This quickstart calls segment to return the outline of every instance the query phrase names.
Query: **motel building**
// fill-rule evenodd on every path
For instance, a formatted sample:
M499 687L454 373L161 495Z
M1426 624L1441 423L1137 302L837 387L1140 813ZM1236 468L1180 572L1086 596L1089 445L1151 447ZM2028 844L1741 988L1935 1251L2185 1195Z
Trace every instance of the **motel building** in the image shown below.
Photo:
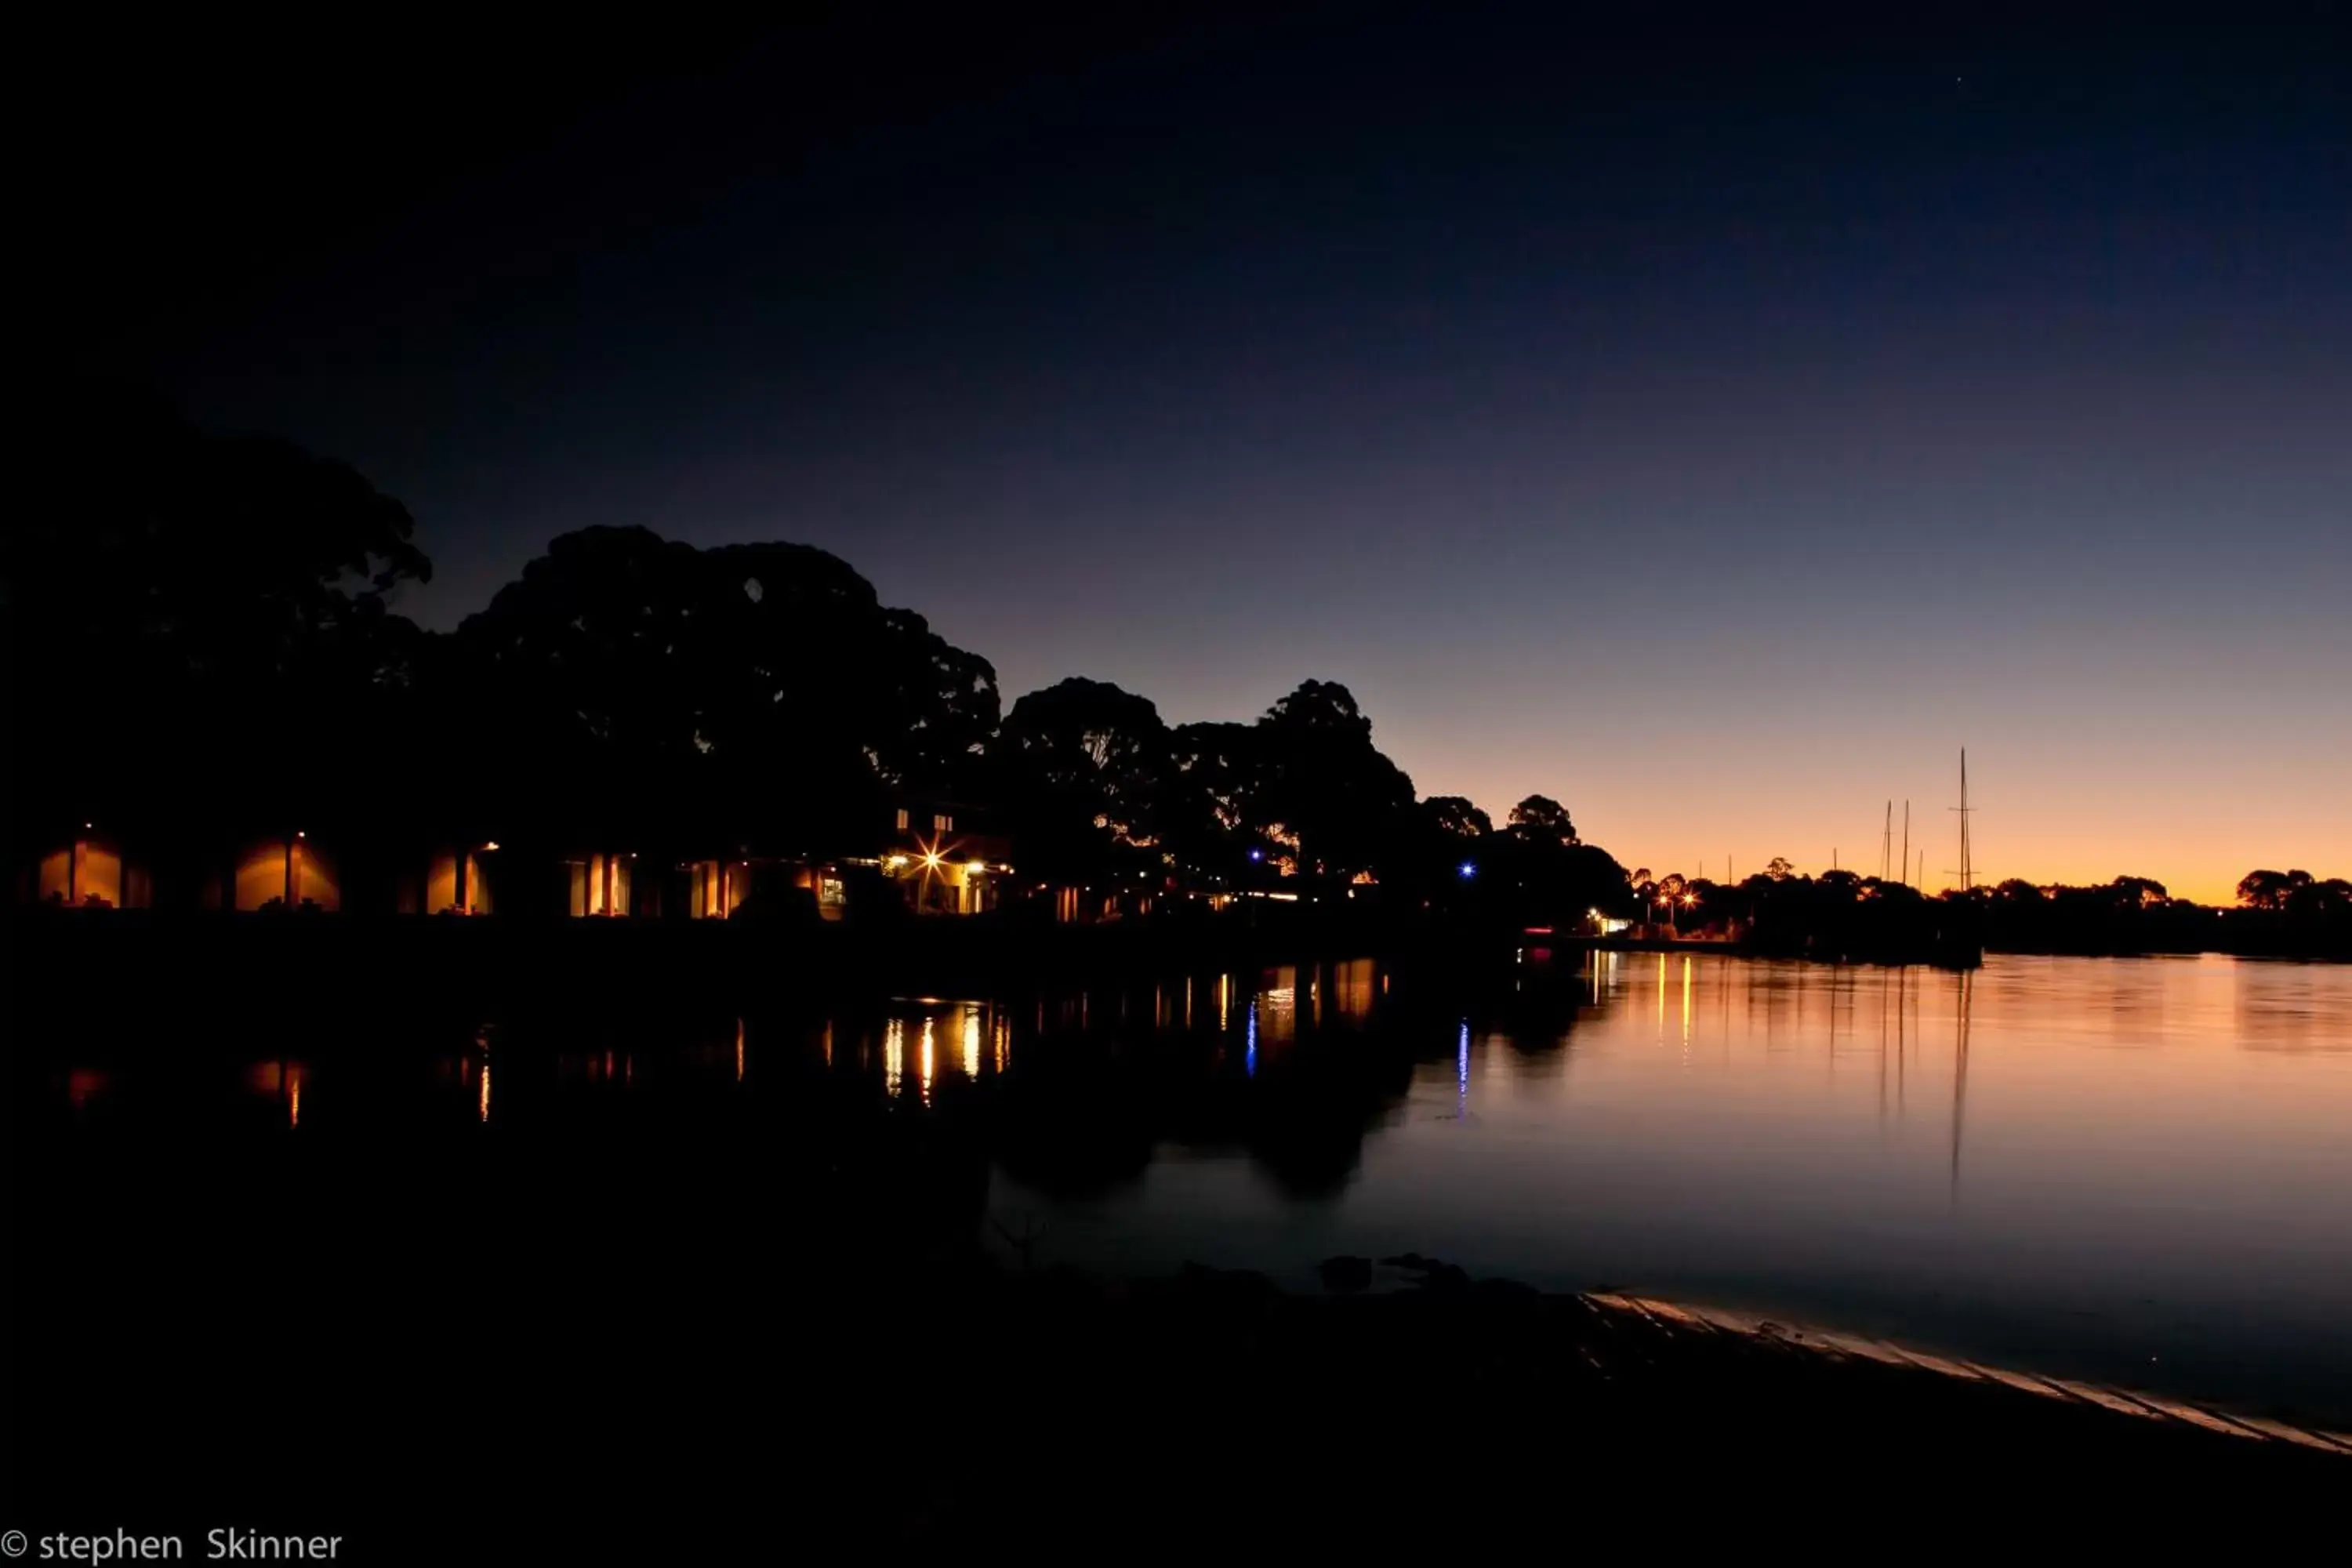
M152 885L145 867L127 858L121 845L88 821L72 831L57 835L18 880L18 902L73 910L146 909L152 904Z
M908 801L893 805L881 852L870 861L854 862L876 868L914 913L929 917L981 914L998 908L1012 870L1010 843L992 829L986 810L971 804L940 800Z
M757 914L842 921L870 900L886 900L921 917L967 917L995 910L1013 872L1010 844L988 828L985 809L966 803L923 800L895 804L871 826L867 852L837 857L761 853L743 846L658 853L612 841L559 848L502 845L490 836L459 841L411 840L406 850L373 844L350 846L362 870L349 889L337 848L303 827L242 840L196 860L161 891L168 906L223 912L295 912L473 918L543 913L584 920L728 921ZM19 867L15 889L18 907L95 911L154 908L159 893L146 864L94 822L58 831Z

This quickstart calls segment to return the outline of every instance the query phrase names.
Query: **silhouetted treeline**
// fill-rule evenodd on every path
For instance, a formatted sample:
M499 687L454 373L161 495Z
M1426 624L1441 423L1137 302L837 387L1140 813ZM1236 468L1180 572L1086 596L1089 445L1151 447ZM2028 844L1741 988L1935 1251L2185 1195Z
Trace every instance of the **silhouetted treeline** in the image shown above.
M1626 874L1603 850L1580 843L1564 808L1540 795L1520 803L1504 829L1459 796L1417 800L1411 779L1372 743L1371 723L1342 684L1307 679L1250 723L1215 721L1167 726L1150 700L1106 683L1072 678L1017 700L980 761L986 794L1001 803L1025 869L1051 881L1117 887L1175 884L1204 892L1307 892L1367 898L1498 921L1552 919L1599 905L1617 912L1630 900Z
M390 608L399 588L431 576L406 511L349 468L274 440L208 435L150 396L69 386L43 406L35 455L47 503L8 534L5 565L13 860L20 867L91 825L154 867L161 902L217 873L226 845L301 834L337 848L348 883L365 881L366 861L410 864L429 847L502 842L510 866L622 847L649 861L736 856L871 856L892 799L982 802L1018 845L1023 881L1149 897L1171 890L1385 900L1508 921L1627 900L1622 869L1578 838L1558 803L1534 797L1499 832L1465 801L1420 802L1344 685L1307 679L1250 721L1166 725L1149 699L1079 678L1030 694L1002 713L995 672L825 552L788 542L698 549L635 527L565 533L452 634L425 633Z
M25 458L37 479L5 534L5 682L12 863L19 865L87 823L141 847L164 886L190 886L209 866L215 845L305 827L332 833L400 821L415 811L434 759L418 753L415 677L430 640L388 607L399 587L431 576L406 510L350 468L272 438L205 435L152 396L68 384L35 402Z
M1801 878L1782 860L1734 887L1633 871L1580 838L1566 806L1542 795L1518 802L1500 826L1462 797L1419 798L1345 685L1307 679L1250 721L1167 724L1148 697L1074 677L1002 706L995 672L825 552L788 542L699 549L633 527L565 533L452 634L426 633L392 609L400 589L431 576L406 510L350 468L272 438L209 435L149 395L68 385L40 405L29 448L38 500L5 534L6 726L12 864L20 869L86 829L115 838L152 869L159 902L186 901L236 842L308 835L336 847L347 887L439 847L505 842L513 866L624 848L654 863L732 857L872 857L893 799L974 802L1014 844L1022 889L1081 887L1125 912L1173 913L1170 893L1358 901L1422 918L1499 928L1572 924L1595 915L1737 936L1765 951L1904 958L1951 944L2085 952L2202 950L2338 955L2352 948L2352 889L2301 870L2250 872L2226 914L2175 899L2146 878L2043 891L2021 882L1938 897L1844 871Z
M1839 869L1807 877L1777 860L1772 868L1731 886L1671 876L1653 881L1637 871L1636 900L1675 916L1684 930L1735 930L1760 951L1866 958L1915 954L1954 941L1974 942L1994 951L2090 954L2217 952L2280 956L2352 957L2352 882L2258 870L2240 883L2241 908L2225 910L2171 897L2164 883L2127 875L2105 884L2042 888L2021 879L1929 895L1909 886Z

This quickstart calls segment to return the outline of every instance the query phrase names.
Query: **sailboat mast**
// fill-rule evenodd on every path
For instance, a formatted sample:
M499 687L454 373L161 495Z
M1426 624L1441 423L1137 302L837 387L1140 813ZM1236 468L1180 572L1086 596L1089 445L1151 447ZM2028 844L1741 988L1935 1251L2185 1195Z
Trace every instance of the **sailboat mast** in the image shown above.
M1964 746L1960 752L1960 789L1961 875L1964 893L1973 891L1973 878L1969 811L1968 802L1966 752Z

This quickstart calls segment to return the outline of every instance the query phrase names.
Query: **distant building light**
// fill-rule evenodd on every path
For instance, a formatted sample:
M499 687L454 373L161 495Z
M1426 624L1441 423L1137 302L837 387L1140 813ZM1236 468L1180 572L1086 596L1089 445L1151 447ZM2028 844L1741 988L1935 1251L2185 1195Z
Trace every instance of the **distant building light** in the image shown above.
M494 840L485 841L481 847L483 852L497 852L500 847L498 841Z

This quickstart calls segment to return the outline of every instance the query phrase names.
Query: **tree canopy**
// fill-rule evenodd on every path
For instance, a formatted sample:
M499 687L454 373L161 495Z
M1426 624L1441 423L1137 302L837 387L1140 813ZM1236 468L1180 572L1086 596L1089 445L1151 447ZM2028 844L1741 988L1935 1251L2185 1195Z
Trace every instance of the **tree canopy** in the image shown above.
M1169 731L1151 701L1108 682L1071 678L1021 698L1013 705L989 750L994 787L1033 870L1047 876L1084 879L1156 868L1159 818L1171 756Z
M1568 811L1559 802L1543 795L1531 795L1515 805L1508 813L1507 823L1514 837L1528 844L1567 847L1579 841Z
M363 767L374 738L393 723L420 648L417 629L390 611L401 586L430 577L407 510L349 468L274 438L205 434L151 395L76 384L55 389L37 405L27 455L38 500L11 523L1 557L9 655L9 743L20 822L106 818L110 827L172 833L200 824L225 833L283 825L328 776L347 799L369 798L383 780Z
M999 715L994 669L984 660L940 638L918 614L882 606L871 584L838 558L803 544L746 544L699 550L637 528L593 528L562 536L457 631L446 671L474 716L470 738L513 781L519 801L565 802L557 817L568 832L665 833L696 817L719 839L798 834L822 843L854 831L892 786L948 794L971 784Z
M431 576L407 510L346 466L270 438L210 435L146 396L77 386L44 405L33 452L43 500L5 540L10 752L20 825L45 835L69 817L183 846L310 825L415 846L500 837L545 850L869 853L892 795L995 802L1029 871L1045 879L1202 889L1371 893L1417 907L1539 921L1629 899L1623 868L1580 841L1565 805L1536 794L1511 808L1506 831L1459 795L1421 801L1345 684L1303 679L1253 718L1168 724L1148 697L1077 676L1029 693L1002 712L995 671L825 551L786 542L698 548L640 527L592 527L562 534L452 633L425 633L395 612L400 589Z

